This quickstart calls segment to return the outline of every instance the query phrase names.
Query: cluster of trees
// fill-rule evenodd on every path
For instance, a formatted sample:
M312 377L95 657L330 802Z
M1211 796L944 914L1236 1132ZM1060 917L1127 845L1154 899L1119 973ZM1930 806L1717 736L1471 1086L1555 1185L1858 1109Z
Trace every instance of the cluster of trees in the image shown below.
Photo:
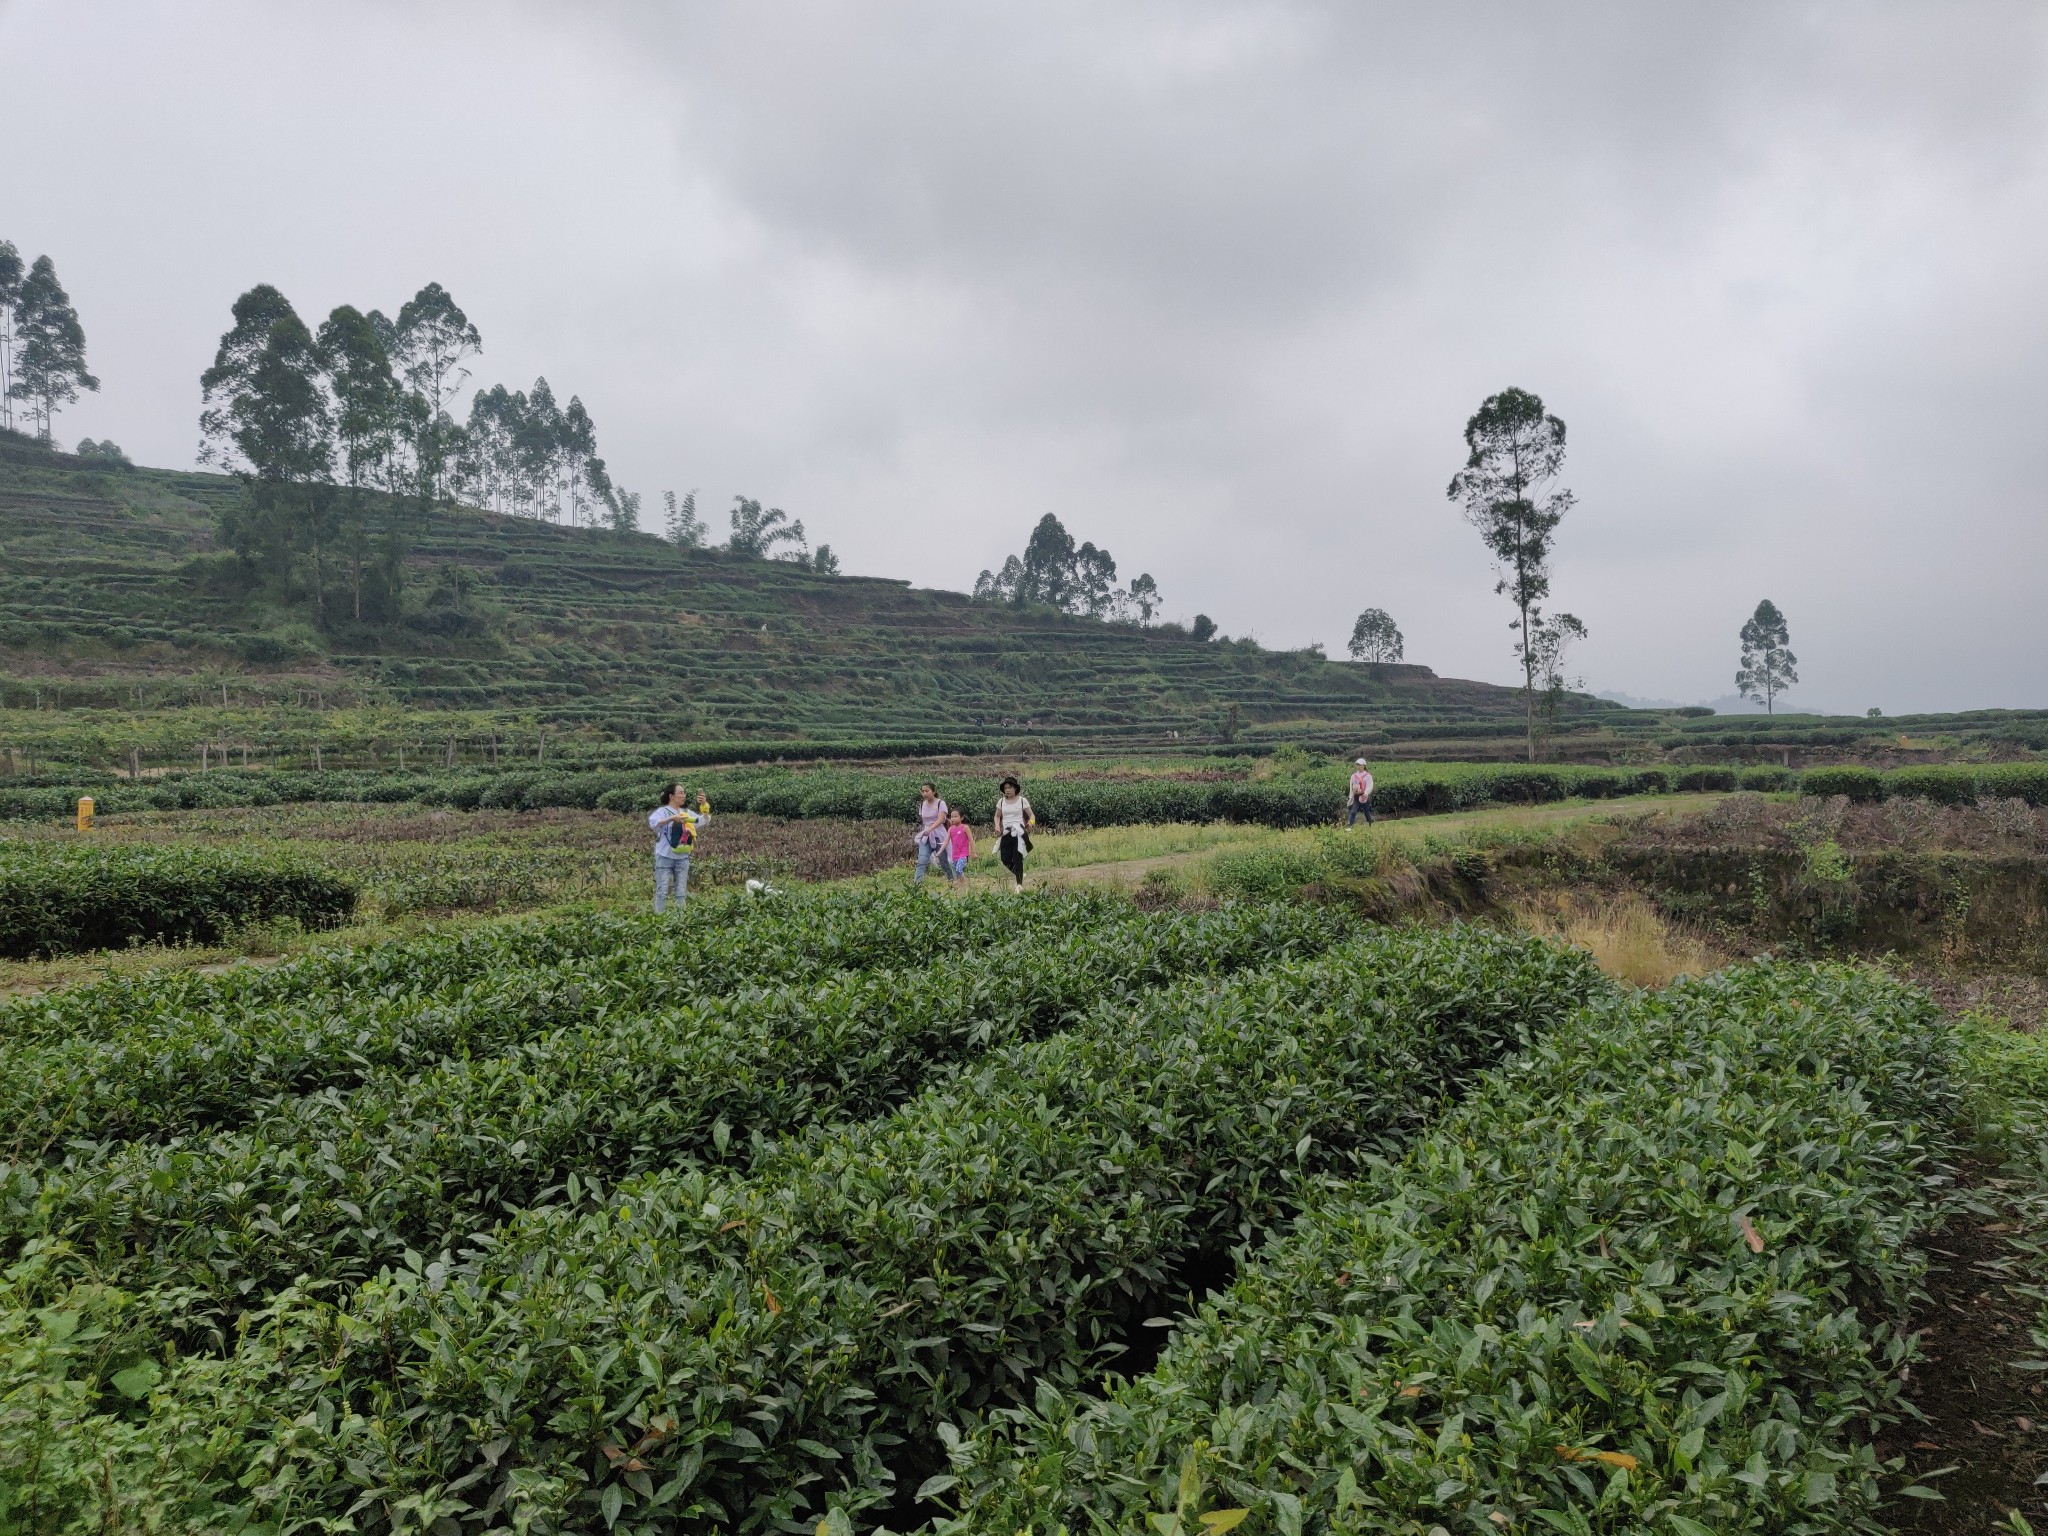
M981 571L973 595L977 600L1046 605L1074 615L1149 625L1162 604L1158 586L1151 574L1139 574L1124 588L1117 588L1117 565L1108 551L1086 541L1078 546L1055 515L1047 513L1035 527L1022 554L1009 557L1000 571ZM1209 628L1204 640L1215 632L1205 616L1196 622Z
M775 559L826 574L839 574L841 564L829 545L822 543L811 551L802 519L794 519L782 508L764 508L758 499L737 495L730 514L731 531L723 549L742 558ZM663 534L681 548L707 548L708 529L697 508L694 489L679 500L673 491L663 492L666 514Z
M97 391L100 383L86 368L83 327L50 257L43 254L27 267L12 241L0 241L0 427L14 429L14 402L22 401L36 432L46 443L51 442L54 417L62 407L76 401L80 390Z
M260 284L239 297L213 363L202 375L201 458L242 477L248 494L227 516L224 531L233 546L287 586L303 573L318 617L327 619L330 576L345 573L352 618L393 618L402 595L405 548L425 508L463 493L514 512L632 528L639 501L615 488L595 447L595 426L578 398L560 409L544 378L527 394L493 388L475 396L466 428L450 410L482 345L478 330L440 283L428 283L392 317L339 305L314 330L275 286Z

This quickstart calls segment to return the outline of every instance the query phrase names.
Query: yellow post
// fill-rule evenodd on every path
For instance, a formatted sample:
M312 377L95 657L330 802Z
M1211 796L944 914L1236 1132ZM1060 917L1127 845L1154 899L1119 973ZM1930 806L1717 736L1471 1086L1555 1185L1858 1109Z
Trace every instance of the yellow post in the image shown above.
M76 822L78 831L87 832L92 830L95 807L94 799L88 796L80 798L77 805Z

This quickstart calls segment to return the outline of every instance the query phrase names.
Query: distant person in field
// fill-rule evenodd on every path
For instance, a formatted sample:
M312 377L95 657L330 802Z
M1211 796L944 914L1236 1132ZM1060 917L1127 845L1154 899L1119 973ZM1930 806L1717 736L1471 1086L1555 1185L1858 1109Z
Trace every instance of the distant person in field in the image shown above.
M1374 779L1367 766L1367 760L1361 757L1355 760L1355 771L1350 777L1347 804L1347 828L1354 824L1362 812L1369 826L1373 824L1374 818L1371 802L1374 789Z
M962 813L955 809L950 812L947 834L947 866L949 880L955 883L963 882L972 849L971 832Z
M998 840L999 859L1013 878L1015 891L1023 891L1026 853L1031 849L1030 833L1035 821L1029 800L1023 796L1019 781L1012 776L1001 781L999 798L994 809L993 828Z
M947 870L947 856L945 851L949 810L947 803L939 797L933 784L927 781L920 786L920 801L917 809L920 826L914 840L916 851L916 868L912 883L921 884L934 857L938 856L942 874Z
M671 895L679 910L686 900L691 858L697 836L709 821L708 800L700 794L695 809L688 808L688 791L674 782L663 791L659 803L647 820L655 836L654 854L655 876L653 907L656 913L663 912Z

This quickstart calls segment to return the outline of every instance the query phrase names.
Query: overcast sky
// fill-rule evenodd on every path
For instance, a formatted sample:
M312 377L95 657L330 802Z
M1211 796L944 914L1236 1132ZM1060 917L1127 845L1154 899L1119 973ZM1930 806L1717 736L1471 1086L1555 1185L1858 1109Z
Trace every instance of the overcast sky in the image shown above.
M59 437L111 436L144 463L190 465L203 369L240 290L272 281L314 322L341 301L393 311L426 280L444 282L483 332L474 380L581 395L617 481L647 498L697 488L719 534L736 492L789 508L854 571L964 589L1049 511L1161 583L1170 615L1212 614L1229 634L1340 652L1361 607L1390 610L1414 659L1446 674L1509 681L1511 637L1480 541L1445 497L1467 415L1503 386L1533 389L1568 423L1575 510L1560 529L1554 594L1592 629L1575 660L1589 687L1688 700L1730 692L1740 623L1765 595L1788 614L1808 702L1846 710L2048 704L2048 5L2017 3L1590 5L1084 3L602 4L0 0L0 61L14 134L0 169L0 237L54 258L82 316L102 389L59 418Z

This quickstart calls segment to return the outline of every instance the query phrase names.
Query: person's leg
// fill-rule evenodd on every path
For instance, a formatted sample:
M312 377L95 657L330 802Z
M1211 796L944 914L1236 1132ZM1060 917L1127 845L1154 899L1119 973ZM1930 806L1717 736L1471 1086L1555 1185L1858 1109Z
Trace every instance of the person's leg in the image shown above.
M934 851L928 840L921 837L917 840L916 868L913 878L913 884L921 884L925 877Z
M1000 839L999 857L1002 864L1009 872L1017 887L1021 890L1023 875L1023 858L1020 841L1012 835L1006 834Z
M1371 802L1369 798L1361 804L1368 826L1374 825L1374 816Z
M664 911L670 880L669 861L658 853L655 857L655 878L653 904L653 910L657 913Z
M675 861L674 886L674 896L677 906L681 907L687 897L691 861L690 856L686 855Z
M1345 825L1347 829L1355 825L1360 809L1359 803L1354 800L1347 802L1347 817Z

